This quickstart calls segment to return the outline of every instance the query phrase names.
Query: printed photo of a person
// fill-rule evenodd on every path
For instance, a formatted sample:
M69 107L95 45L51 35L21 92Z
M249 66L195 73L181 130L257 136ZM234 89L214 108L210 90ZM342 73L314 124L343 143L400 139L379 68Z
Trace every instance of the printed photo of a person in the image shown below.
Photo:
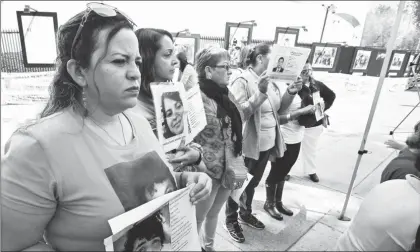
M183 103L180 96L179 92L166 92L162 94L162 103L163 123L163 127L164 131L163 135L166 140L170 138L178 135L184 133L184 116L185 116Z
M142 221L135 224L133 226L129 231L128 229L125 239L124 248L122 251L128 252L135 251L166 251L169 249L163 249L168 246L170 251L170 244L165 237L165 233L164 228L162 224L162 216L159 210L158 212L150 216ZM115 242L118 243L119 241Z
M280 57L277 62L277 66L273 68L273 70L271 71L276 72L283 72L284 70L284 66L283 68L284 62L284 57Z
M175 191L177 189L175 181L168 167L165 163L155 151L147 153L131 162L120 163L106 169L105 172L113 188L121 202L126 212L165 194Z

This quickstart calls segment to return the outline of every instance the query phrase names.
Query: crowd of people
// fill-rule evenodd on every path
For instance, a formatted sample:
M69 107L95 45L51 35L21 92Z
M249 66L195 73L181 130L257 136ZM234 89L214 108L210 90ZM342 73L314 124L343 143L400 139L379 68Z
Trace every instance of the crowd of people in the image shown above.
M234 241L243 243L246 239L240 224L261 230L266 226L251 212L255 188L259 185L269 160L272 166L265 182L266 198L264 209L275 221L283 221L283 215L291 216L295 214L283 203L284 186L290 172L301 152L306 173L312 181L319 182L315 163L318 141L328 122L327 116L317 122L312 97L313 92L320 92L323 110L327 110L334 104L335 92L313 77L311 64L307 62L297 80L291 83L277 82L266 74L272 46L264 43L242 47L239 62L242 71L233 78L228 50L216 47L205 48L197 53L194 66L187 61L185 54L175 52L172 34L162 29L144 28L136 29L132 20L113 7L96 3L76 15L60 26L57 36L58 58L49 101L38 119L18 129L7 142L2 160L2 251L36 250L51 251L104 250L103 240L112 234L108 220L125 212L128 208L120 200L107 176L108 169L126 169L126 162L133 168L137 158L151 151L169 167L178 167L160 179L168 182L154 187L144 200L131 200L130 210L166 193L194 184L190 194L191 202L196 205L197 226L203 251L214 251L216 230L220 210L226 204L226 218L223 226ZM418 178L411 176L405 180L384 182L368 196L380 202L372 206L363 204L348 232L339 240L338 249L377 250L407 249L406 243L412 244L419 215L412 211L419 210L418 196L420 188ZM180 76L175 81L181 81L187 90L197 84L200 88L208 125L192 142L166 154L157 138L155 113L150 84L172 85L176 66L180 66ZM248 172L253 176L238 203L229 196L242 179L235 175L242 171ZM407 141L408 151L417 155L415 169L419 170L419 131ZM388 168L386 179L402 178L403 174L411 174L412 168L399 172L398 168ZM144 247L132 231L130 250ZM156 249L162 248L163 233L160 229L156 237ZM168 117L176 113L176 98L171 108ZM404 198L396 191L397 187L406 188ZM137 166L140 176L146 177L148 173ZM395 227L397 239L388 231ZM149 166L162 165L151 159ZM139 225L137 233L147 231ZM156 221L156 217L151 217L149 221Z

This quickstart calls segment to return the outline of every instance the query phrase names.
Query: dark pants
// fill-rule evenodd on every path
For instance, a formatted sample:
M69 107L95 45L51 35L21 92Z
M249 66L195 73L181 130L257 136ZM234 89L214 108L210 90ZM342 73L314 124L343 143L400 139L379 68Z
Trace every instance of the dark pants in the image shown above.
M257 160L245 157L245 164L249 172L253 177L245 189L243 193L240 198L240 207L230 196L227 201L225 213L226 215L226 222L231 223L237 221L238 215L238 209L240 210L239 213L242 217L252 213L252 202L255 191L255 189L258 185L264 173L267 164L269 159L270 151L269 149L268 151L260 152L259 159Z
M286 144L287 149L284 154L285 155L281 158L277 158L275 162L271 162L271 169L266 181L267 184L276 184L280 182L285 180L286 174L287 176L293 166L296 162L299 155L301 144L302 143L298 143L296 144Z

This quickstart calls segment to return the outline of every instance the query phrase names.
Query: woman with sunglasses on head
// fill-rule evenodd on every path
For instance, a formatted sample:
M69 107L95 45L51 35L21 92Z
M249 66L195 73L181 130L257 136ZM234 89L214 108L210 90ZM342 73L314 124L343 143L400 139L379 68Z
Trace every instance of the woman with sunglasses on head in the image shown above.
M107 220L122 214L125 210L107 175L108 168L112 167L116 170L126 168L127 164L131 166L146 153L154 153L165 161L165 156L146 119L140 116L131 114L128 109L134 107L137 101L140 78L139 66L141 62L137 40L133 30L133 24L114 7L97 3L90 3L86 11L77 14L60 27L57 36L58 58L56 72L50 88L50 98L39 120L16 131L7 142L1 163L2 237L2 251L19 251L26 250L49 251L104 251L104 239L113 234ZM207 196L211 182L205 173L174 173L168 172L168 179L175 180L178 188L184 187L189 183L197 183L191 194L193 202L197 202ZM142 173L142 167L135 167L137 173Z
M321 120L317 121L314 114L309 114L298 117L299 124L305 127L304 137L301 144L301 153L303 161L303 166L305 174L314 182L319 182L319 179L316 173L316 165L315 165L318 142L320 137L323 132L323 128L329 124L327 115ZM314 79L311 63L307 62L302 71L301 75L304 85L299 94L302 100L302 106L305 106L313 104L312 94L318 91L321 98L321 106L324 111L328 110L332 105L336 97L335 93L326 85L322 82Z
M155 110L150 85L153 82L158 82L164 85L171 85L171 80L173 79L177 62L176 54L172 34L165 30L149 28L144 28L134 31L138 40L140 54L142 58L142 63L140 70L142 76L140 89L137 106L132 110L147 118L157 137L157 130ZM175 166L177 170L181 169L185 171L204 171L205 169L201 154L201 147L197 144L191 143L185 146L180 146L176 151L167 153L167 157L171 163Z
M199 143L203 148L203 159L207 168L207 173L212 179L212 188L210 197L196 207L196 211L199 231L202 229L201 235L203 249L207 251L214 251L214 241L218 219L219 212L231 193L237 183L242 183L246 177L246 168L242 156L242 113L232 95L227 88L230 74L229 55L225 49L213 47L209 47L201 50L196 57L196 66L207 122L206 127L195 137L194 142ZM237 174L244 174L243 181L238 178Z
M252 214L252 203L255 190L259 183L263 175L266 166L270 158L274 159L282 157L286 149L280 129L280 122L276 112L284 110L288 107L292 101L294 96L301 88L301 83L297 82L290 85L287 92L282 96L276 83L273 83L266 74L267 67L270 59L271 45L264 43L249 47L249 51L246 62L247 68L238 78L234 80L230 88L232 93L240 105L240 107L244 114L244 130L243 153L245 157L245 163L248 171L253 177L240 198L241 203L240 206L231 198L229 198L226 207L226 220L224 226L233 240L240 243L245 241L239 222L256 229L264 229L265 225ZM266 183L267 200L264 209L274 218L281 220L283 216L276 210L275 203L276 184ZM282 169L282 167L276 167L276 169ZM237 212L239 208L239 218Z

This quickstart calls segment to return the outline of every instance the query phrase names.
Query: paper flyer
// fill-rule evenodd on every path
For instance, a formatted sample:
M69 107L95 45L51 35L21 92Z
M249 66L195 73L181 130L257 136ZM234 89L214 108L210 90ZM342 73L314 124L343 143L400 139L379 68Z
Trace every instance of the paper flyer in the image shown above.
M267 74L271 77L275 79L286 81L295 81L300 74L308 58L311 49L306 48L294 47L286 47L276 44L272 48L271 58L270 59L267 70Z
M191 204L189 193L193 186L192 186L162 196L109 220L113 235L104 240L106 251L201 251L201 247L197 230L195 206Z

